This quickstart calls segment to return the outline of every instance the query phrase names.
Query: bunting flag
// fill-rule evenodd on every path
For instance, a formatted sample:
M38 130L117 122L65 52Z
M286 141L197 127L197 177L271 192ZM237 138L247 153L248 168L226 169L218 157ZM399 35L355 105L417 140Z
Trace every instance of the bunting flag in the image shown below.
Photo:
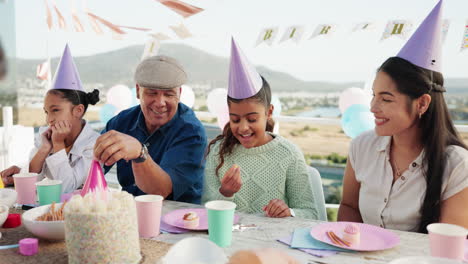
M186 28L184 24L181 23L179 26L169 26L179 38L183 39L192 37L193 36L190 31Z
M49 6L47 0L44 0L46 11L46 20L48 27L49 30L51 30L53 26L53 21L51 11Z
M84 32L84 28L76 12L76 10L72 10L72 23L74 28L76 32Z
M148 32L146 31L150 31L153 29L147 28L137 27L129 26L117 25L117 27L122 28L130 29L132 30L143 31Z
M450 25L450 20L446 19L445 18L442 22L442 43L446 43L445 42L448 32Z
M294 26L292 26L288 27L282 36L279 42L280 43L284 42L288 40L291 40L297 43L297 44L300 42L305 31L305 27L304 26L296 25Z
M464 31L462 43L461 47L461 51L463 51L467 49L468 49L468 19L465 26L465 31Z
M318 36L329 36L334 33L334 32L336 29L336 25L330 24L319 24L315 29L313 33L309 38L310 39L312 39Z
M169 36L163 33L152 33L154 34L150 34L150 36L160 41L172 39Z
M36 77L41 80L48 81L52 80L51 79L50 63L50 59L49 59L44 62L40 64L36 67Z
M107 27L116 35L126 34L126 32L122 30L117 26L110 22L100 17L89 11L86 11L87 15L98 21L102 24Z
M278 27L268 27L270 28L266 28L261 31L257 39L256 46L260 45L261 43L265 43L271 46L276 38L279 30L278 31Z
M157 1L169 8L173 11L185 18L189 17L203 11L205 10L183 2L178 0L155 0Z
M158 39L154 38L153 38L149 40L148 40L145 45L143 54L142 55L141 60L143 60L148 57L157 55L160 47L160 43Z
M413 24L408 20L393 20L388 22L384 32L382 36L381 41L382 41L389 38L393 36L397 36L401 38L406 40L409 36L409 32L410 33L413 26Z
M94 32L99 35L103 35L104 32L103 31L101 27L97 21L96 18L93 17L88 14L88 16L89 22Z
M60 29L62 29L66 30L67 27L66 24L65 20L63 16L55 4L54 2L53 6L54 4L54 9L57 15L58 19L58 24Z
M372 22L367 21L365 22L357 23L353 28L352 32L367 31L374 28L375 24Z

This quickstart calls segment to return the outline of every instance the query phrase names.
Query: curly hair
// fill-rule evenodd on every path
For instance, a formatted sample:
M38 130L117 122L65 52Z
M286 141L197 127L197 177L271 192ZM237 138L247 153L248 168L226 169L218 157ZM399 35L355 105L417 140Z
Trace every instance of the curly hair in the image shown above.
M216 169L216 175L219 177L218 173L220 168L224 165L224 159L225 155L230 155L236 145L240 143L236 137L233 134L230 127L230 121L224 127L223 132L215 138L209 143L205 157L209 154L212 146L218 141L222 140L222 142L219 151L219 163ZM238 99L232 98L228 96L227 100L228 106L232 103L238 103L245 100L253 100L264 105L267 110L271 103L271 90L269 85L267 81L262 77L262 87L257 94L248 98L242 99ZM274 119L267 119L266 131L272 132L274 127Z

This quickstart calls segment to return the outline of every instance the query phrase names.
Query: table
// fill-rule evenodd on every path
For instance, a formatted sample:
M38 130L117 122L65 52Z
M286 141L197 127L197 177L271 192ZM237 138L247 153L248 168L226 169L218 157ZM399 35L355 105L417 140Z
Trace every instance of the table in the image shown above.
M255 229L249 229L241 231L233 231L233 238L232 245L224 250L227 255L231 255L235 252L242 249L265 248L275 248L282 249L302 263L309 264L356 264L366 263L379 264L385 264L395 259L407 256L420 256L429 254L429 243L428 236L424 234L398 231L393 231L399 235L401 241L399 245L394 248L382 251L370 252L340 253L336 255L323 258L315 257L298 250L292 249L285 245L275 240L290 235L294 229L300 227L312 227L321 223L320 221L297 218L269 218L259 214L251 214L237 213L240 217L240 223L245 225L254 224L259 228ZM173 244L185 238L194 236L208 238L208 234L205 230L201 232L190 232L182 234L162 234L152 240L156 243L163 242ZM163 201L163 214L164 214L176 209L202 207L199 205L170 201ZM161 244L144 243L149 253L150 252L161 250ZM34 258L29 257L24 259L34 262ZM64 251L65 257L61 259L66 261L66 251ZM0 253L8 253L5 251Z
M292 233L295 228L302 227L314 227L322 222L299 218L269 218L259 214L251 214L237 213L240 217L240 224L254 224L258 226L258 229L249 229L242 231L233 231L233 238L232 245L224 250L227 255L230 255L237 251L242 249L263 248L277 248L282 249L302 263L319 264L340 264L344 263L349 264L363 264L370 263L374 264L387 263L395 259L407 256L416 256L429 255L429 240L427 235L418 233L398 231L394 231L400 238L400 244L394 248L381 251L369 252L340 253L333 256L322 258L312 256L301 251L289 248L288 246L276 241L276 239L288 236ZM195 236L208 238L207 232L190 232L182 234L162 234L154 239L169 243L175 243L183 238ZM199 205L170 201L164 201L163 206L163 214L164 214L176 209L200 207Z

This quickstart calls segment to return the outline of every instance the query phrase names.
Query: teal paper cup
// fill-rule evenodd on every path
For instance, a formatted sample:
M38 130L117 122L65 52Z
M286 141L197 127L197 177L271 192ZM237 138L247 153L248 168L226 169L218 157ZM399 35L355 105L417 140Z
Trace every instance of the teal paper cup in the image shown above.
M228 201L217 200L215 201L211 201L205 204L207 210L209 239L216 244L221 247L227 247L231 245L232 237L232 229L234 216L234 212L236 207L235 203Z
M61 199L62 189L62 181L58 180L45 180L36 183L37 193L38 198L39 202L39 205L45 205L53 203L53 202L60 203Z

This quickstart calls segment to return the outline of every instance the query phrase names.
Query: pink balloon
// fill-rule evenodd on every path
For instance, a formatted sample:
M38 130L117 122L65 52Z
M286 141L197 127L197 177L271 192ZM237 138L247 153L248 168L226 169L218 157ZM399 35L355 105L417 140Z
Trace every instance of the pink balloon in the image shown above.
M339 101L339 108L341 113L343 114L349 106L356 104L361 104L366 106L370 106L370 104L372 97L370 93L370 91L364 91L363 89L355 87L351 87L351 88L346 89L340 94Z

